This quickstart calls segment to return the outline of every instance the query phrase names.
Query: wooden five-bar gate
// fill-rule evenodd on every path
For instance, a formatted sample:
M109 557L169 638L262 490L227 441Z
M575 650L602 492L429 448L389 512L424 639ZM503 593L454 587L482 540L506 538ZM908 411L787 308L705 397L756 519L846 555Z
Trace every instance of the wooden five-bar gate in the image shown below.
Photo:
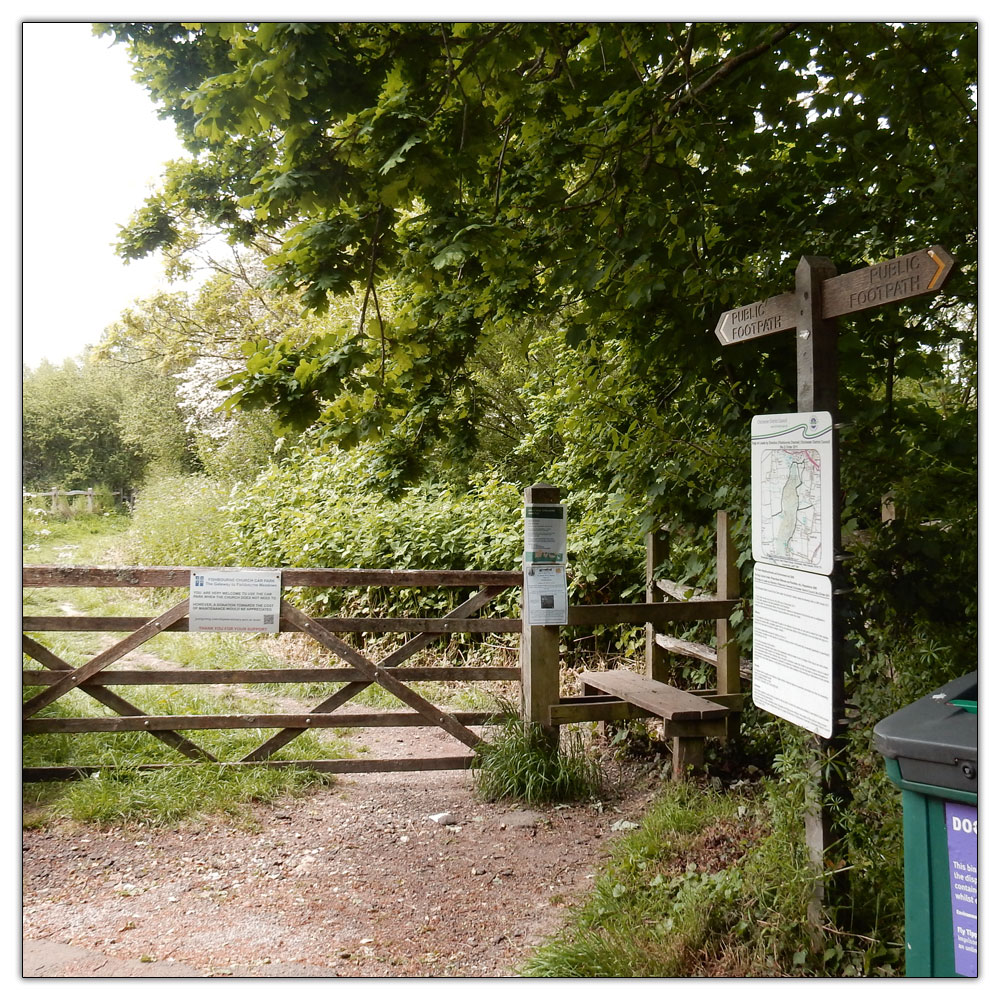
M163 631L188 631L188 597L154 617L24 616L23 652L43 668L22 670L25 687L43 687L23 704L22 734L143 731L168 744L189 762L141 765L140 770L207 762L230 766L301 766L332 773L469 768L483 737L472 729L489 723L490 713L443 710L408 686L415 681L521 681L523 717L556 737L560 725L589 721L612 722L647 716L662 717L665 736L673 739L675 776L699 760L705 737L726 738L741 707L739 661L727 621L738 600L727 521L719 514L719 593L663 601L664 585L653 576L658 552L656 539L648 539L646 603L569 607L568 627L634 623L647 626L647 676L625 671L586 672L581 695L560 693L559 626L532 626L517 618L483 616L481 612L503 591L523 586L521 572L333 569L282 569L281 589L365 587L449 588L476 591L447 614L431 618L333 618L312 616L282 599L279 631L307 634L343 665L271 668L135 669L113 665ZM111 688L149 685L306 683L340 685L308 712L217 715L151 715L130 702ZM318 729L377 726L438 726L465 746L465 754L433 758L278 760L272 756L301 733ZM172 567L118 568L27 566L22 569L24 587L189 588L191 569ZM694 692L681 691L663 682L662 651L668 643L658 630L666 623L717 620L717 647L676 648L672 651L716 663L716 687ZM403 666L408 659L444 634L520 633L520 666ZM80 666L70 664L30 634L60 632L128 633ZM278 731L238 760L220 761L187 734L215 729L265 729ZM39 717L41 711L72 690L82 691L117 715L73 718ZM337 710L373 683L397 697L411 711L345 712ZM395 650L374 660L340 636L350 634L398 633L406 637ZM86 777L98 766L24 767L25 781ZM543 503L559 491L538 485L525 492L528 502Z

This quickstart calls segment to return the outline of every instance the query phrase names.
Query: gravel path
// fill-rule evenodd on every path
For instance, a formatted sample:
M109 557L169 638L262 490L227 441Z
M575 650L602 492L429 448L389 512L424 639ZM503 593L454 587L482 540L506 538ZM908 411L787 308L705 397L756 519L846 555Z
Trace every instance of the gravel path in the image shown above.
M169 829L86 827L68 824L24 831L24 975L29 976L202 976L511 977L536 943L559 927L568 905L586 891L623 819L637 820L655 791L657 779L642 770L622 777L617 792L600 803L529 810L477 800L467 771L350 775L306 797L255 808L254 830L219 818ZM386 729L359 733L371 756L451 754L455 742L440 730L407 731L405 741Z

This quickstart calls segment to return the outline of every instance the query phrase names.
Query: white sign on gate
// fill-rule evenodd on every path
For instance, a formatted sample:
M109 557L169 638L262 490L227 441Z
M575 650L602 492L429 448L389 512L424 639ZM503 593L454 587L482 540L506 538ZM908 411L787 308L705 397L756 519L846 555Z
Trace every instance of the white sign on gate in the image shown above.
M191 570L189 621L189 632L256 632L277 633L279 629L281 590L281 572L277 570L201 568Z
M833 733L833 618L832 587L830 577L759 563L754 566L753 658L752 698L755 706L829 739Z

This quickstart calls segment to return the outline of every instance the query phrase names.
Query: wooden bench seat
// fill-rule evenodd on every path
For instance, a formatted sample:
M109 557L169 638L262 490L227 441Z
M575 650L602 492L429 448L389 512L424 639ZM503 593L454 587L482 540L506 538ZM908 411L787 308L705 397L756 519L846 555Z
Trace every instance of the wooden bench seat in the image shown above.
M626 670L586 671L580 677L585 689L590 688L618 697L655 715L671 721L689 721L725 718L728 713L726 707L712 702L699 696Z
M584 693L601 692L618 698L652 715L662 718L664 723L664 738L673 738L674 754L674 778L683 778L689 766L700 766L704 758L704 739L709 736L724 738L729 709L699 696L627 670L587 671L580 675Z

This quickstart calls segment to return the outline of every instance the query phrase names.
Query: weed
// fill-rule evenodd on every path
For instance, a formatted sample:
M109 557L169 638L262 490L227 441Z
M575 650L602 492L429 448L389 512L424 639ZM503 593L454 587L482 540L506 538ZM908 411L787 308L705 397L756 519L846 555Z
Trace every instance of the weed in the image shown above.
M560 741L554 744L538 725L522 722L514 706L509 703L501 703L499 720L487 730L486 743L478 748L473 766L475 785L478 793L487 801L516 800L529 804L584 800L596 797L601 789L601 772L596 758L587 750L579 733L567 728L562 731Z

